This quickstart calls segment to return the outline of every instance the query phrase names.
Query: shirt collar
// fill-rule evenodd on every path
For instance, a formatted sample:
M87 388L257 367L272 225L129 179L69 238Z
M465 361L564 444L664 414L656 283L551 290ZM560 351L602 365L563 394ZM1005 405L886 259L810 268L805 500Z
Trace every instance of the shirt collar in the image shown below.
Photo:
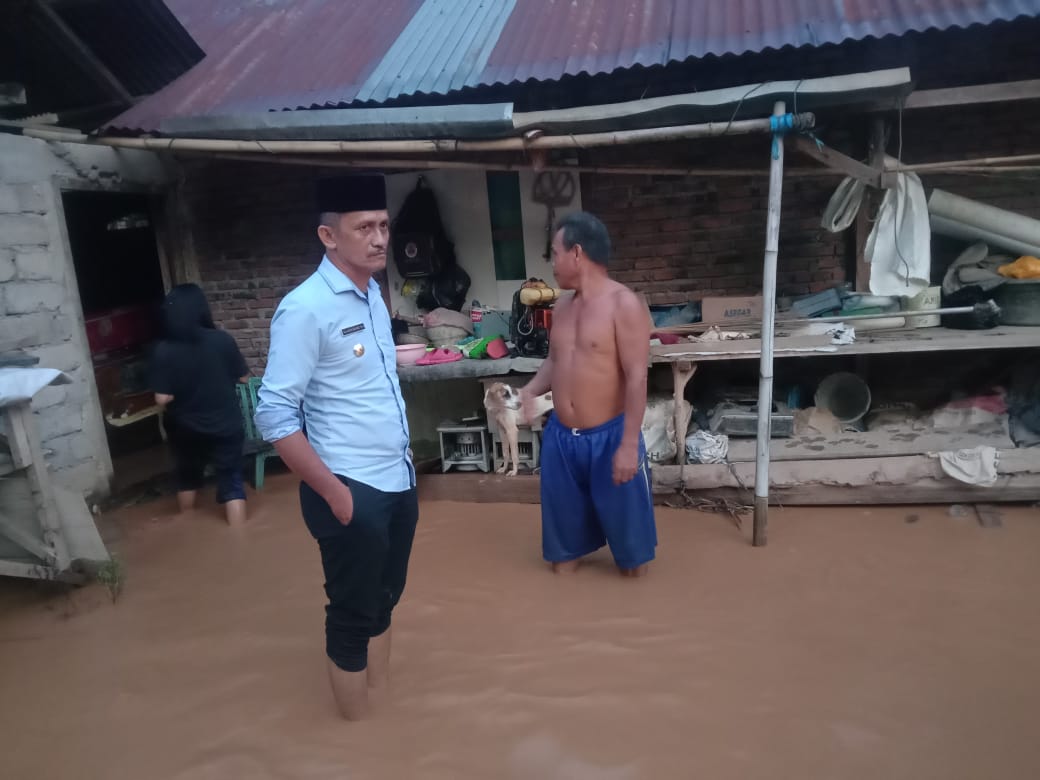
M339 294L352 291L362 298L367 298L369 294L375 292L377 298L380 293L380 288L374 278L370 278L366 291L362 292L355 283L333 264L325 254L318 268L318 272L335 294Z

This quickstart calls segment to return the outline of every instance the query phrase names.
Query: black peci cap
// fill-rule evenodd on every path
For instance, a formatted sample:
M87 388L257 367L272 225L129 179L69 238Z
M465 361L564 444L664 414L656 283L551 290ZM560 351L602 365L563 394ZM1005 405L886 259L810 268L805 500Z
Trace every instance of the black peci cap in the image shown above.
M317 209L319 213L343 213L355 211L376 211L385 210L387 206L385 180L383 176L378 174L359 174L320 179L317 183L316 193Z

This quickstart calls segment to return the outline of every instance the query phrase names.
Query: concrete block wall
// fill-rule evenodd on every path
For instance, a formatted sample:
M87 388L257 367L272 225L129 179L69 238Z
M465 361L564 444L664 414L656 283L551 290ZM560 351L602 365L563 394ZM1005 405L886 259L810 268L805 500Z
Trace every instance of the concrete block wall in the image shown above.
M166 177L157 157L149 153L117 152L106 148L45 143L34 139L0 134L0 343L15 344L39 359L39 366L63 370L74 380L70 385L47 388L35 397L33 405L47 462L59 483L87 494L103 495L108 491L112 470L83 322L76 281L66 236L61 201L62 188L120 189L158 186Z

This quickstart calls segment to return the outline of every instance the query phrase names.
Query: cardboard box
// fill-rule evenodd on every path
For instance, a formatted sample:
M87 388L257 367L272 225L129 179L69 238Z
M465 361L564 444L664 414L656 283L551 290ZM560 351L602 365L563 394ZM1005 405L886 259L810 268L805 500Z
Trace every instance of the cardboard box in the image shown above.
M702 322L711 323L723 323L731 321L760 320L763 308L762 296L742 296L740 297L705 297L702 301Z

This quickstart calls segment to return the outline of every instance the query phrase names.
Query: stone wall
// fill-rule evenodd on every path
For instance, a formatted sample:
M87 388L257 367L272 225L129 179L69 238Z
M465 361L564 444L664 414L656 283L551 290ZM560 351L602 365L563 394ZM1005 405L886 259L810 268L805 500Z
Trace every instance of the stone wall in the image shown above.
M33 404L48 464L61 484L86 494L103 495L108 491L112 469L83 322L76 280L66 234L60 191L64 189L111 190L153 188L165 181L164 171L156 155L88 146L51 143L0 133L0 345L16 346L39 359L39 366L64 370L74 381L69 385L46 388L35 398Z

